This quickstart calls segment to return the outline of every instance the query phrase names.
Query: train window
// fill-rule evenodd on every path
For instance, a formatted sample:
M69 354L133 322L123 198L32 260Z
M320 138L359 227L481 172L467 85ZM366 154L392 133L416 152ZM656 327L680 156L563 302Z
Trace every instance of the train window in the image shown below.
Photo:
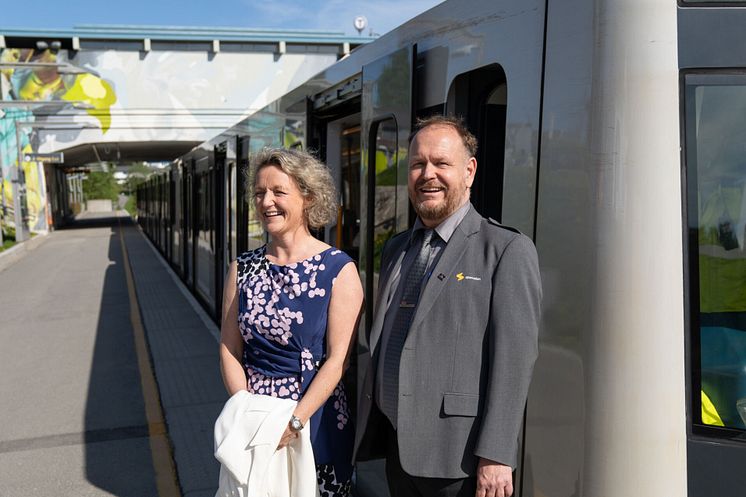
M228 229L227 227L229 248L228 255L229 262L234 260L237 256L237 220L238 214L237 205L237 167L235 162L229 162L229 169L227 177L228 184L227 189L229 210L227 220Z
M689 269L691 321L692 399L694 424L744 430L746 426L746 178L746 77L714 75L688 75L685 80L685 126Z
M374 256L373 266L375 275L379 273L383 247L385 243L396 231L396 218L397 195L402 193L397 191L398 165L398 131L397 124L394 118L388 118L376 124L375 147L370 151L371 167L374 179L373 228Z
M690 5L697 5L701 4L706 5L719 6L727 4L728 5L742 5L746 4L746 0L681 0L683 4Z
M258 248L265 244L265 237L263 228L256 212L256 208L254 204L254 192L248 191L246 195L248 199L248 245L248 249L251 250Z
M462 116L468 128L477 138L479 144L476 157L478 165L471 198L472 203L482 215L500 220L502 207L507 105L507 86L505 73L499 65L493 64L457 76L450 87L446 107L447 112Z

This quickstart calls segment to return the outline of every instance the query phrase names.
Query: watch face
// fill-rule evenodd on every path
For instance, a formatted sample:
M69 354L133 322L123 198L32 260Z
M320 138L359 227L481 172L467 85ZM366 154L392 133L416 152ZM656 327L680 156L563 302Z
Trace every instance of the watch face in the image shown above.
M292 419L291 420L291 427L293 430L300 431L303 427L303 426L299 419L295 418L294 418Z

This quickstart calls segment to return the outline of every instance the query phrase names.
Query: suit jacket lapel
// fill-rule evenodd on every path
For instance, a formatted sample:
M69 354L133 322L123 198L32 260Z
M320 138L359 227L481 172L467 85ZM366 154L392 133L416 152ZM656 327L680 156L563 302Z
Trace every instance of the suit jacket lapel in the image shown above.
M376 298L374 317L369 338L369 350L372 357L380 337L386 312L385 302L389 300L392 282L392 269L400 265L401 261L405 254L404 250L410 238L409 234L400 238L402 242L397 246L392 246L390 250L392 251L393 255L387 263L385 267L381 267L380 277L384 278L379 285L379 292ZM407 233L411 233L410 229Z
M430 309L447 282L454 277L457 265L464 253L468 238L480 230L482 218L472 206L447 243L441 256L425 286L420 297L415 315L410 326L410 334L428 314Z

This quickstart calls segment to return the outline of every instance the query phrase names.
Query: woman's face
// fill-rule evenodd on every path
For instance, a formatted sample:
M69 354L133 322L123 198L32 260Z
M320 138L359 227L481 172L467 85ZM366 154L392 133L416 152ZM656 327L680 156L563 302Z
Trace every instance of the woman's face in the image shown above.
M279 167L272 165L263 166L257 173L255 184L254 201L258 216L266 231L271 235L276 236L286 233L291 233L306 225L304 211L306 201L294 179L282 171Z

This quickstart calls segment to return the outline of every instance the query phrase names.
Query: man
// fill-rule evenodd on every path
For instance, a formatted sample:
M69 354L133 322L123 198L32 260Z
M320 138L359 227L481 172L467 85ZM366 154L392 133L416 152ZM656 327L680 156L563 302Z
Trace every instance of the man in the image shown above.
M455 118L437 116L419 122L409 146L408 194L418 217L413 228L390 239L383 252L376 313L368 338L369 349L359 363L365 372L359 404L355 456L358 461L385 456L387 479L392 497L458 496L507 497L513 493L512 472L516 466L519 438L530 379L537 354L537 340L540 315L541 287L536 251L531 239L490 219L483 219L470 204L470 190L476 170L476 138Z

